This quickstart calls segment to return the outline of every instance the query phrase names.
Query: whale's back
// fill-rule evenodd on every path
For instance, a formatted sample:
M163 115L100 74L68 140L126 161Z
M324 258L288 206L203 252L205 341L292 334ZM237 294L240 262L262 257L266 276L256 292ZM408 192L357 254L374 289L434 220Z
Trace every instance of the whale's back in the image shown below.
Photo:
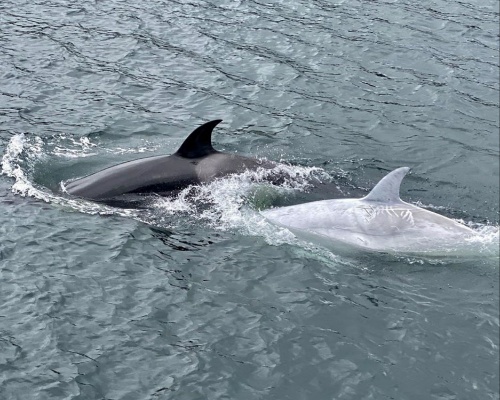
M330 243L334 246L336 242L342 243L374 251L405 252L432 252L447 247L474 235L474 231L462 224L433 212L402 202L391 204L378 203L364 200L347 199L343 200L330 200L304 204L272 210L264 211L263 215L272 222L290 230L299 237L324 245Z
M456 248L457 243L462 243L475 235L473 230L451 219L402 201L399 197L399 186L408 169L400 168L385 176L367 196L361 199L347 199L327 200L268 210L262 213L270 222L287 228L299 237L329 247L342 243L372 251L412 253L441 253Z

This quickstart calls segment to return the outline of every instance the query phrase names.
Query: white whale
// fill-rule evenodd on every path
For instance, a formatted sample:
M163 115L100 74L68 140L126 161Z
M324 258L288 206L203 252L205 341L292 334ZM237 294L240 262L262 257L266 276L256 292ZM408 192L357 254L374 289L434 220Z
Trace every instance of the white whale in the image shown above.
M451 219L402 201L399 194L400 184L410 168L402 167L391 172L380 181L367 196L359 199L340 199L319 201L286 207L272 209L260 212L271 223L288 229L299 238L335 250L341 248L345 249L345 245L369 251L408 254L424 254L436 256L443 256L459 253L466 248L468 252L478 246L477 233L468 227Z

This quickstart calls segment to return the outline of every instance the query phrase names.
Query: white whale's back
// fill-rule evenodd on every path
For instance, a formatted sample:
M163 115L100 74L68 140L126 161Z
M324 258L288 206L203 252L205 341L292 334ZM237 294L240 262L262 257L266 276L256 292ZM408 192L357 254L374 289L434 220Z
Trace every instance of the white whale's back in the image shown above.
M329 247L334 246L338 242L373 251L412 253L426 253L447 252L456 247L457 242L462 242L476 235L473 230L451 219L404 202L392 204L387 204L368 201L361 199L343 199L322 201L264 211L263 215L270 221L280 226L288 228L298 237Z
M401 181L408 171L408 168L399 168L383 178L367 196L361 199L346 199L326 200L263 211L262 213L270 222L288 229L298 237L330 248L345 244L370 251L413 254L447 254L470 246L476 234L472 229L451 219L402 201L399 197L399 188Z

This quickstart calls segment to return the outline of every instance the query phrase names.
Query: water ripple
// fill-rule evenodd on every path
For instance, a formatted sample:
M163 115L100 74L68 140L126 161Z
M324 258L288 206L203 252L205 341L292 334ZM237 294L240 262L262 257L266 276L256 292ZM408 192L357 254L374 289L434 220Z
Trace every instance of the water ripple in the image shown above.
M328 197L332 181L348 191L370 189L384 171L408 164L414 171L403 190L404 198L481 228L498 228L499 122L498 3L493 1L304 1L156 0L140 4L119 0L92 2L6 0L0 3L0 150L3 159L0 180L0 368L1 399L260 398L437 398L498 399L498 262L454 261L431 263L427 260L361 256L351 259L304 245L262 223L254 209ZM287 185L280 189L267 186L256 176L244 176L189 191L173 201L156 198L149 211L125 211L72 199L60 193L60 182L142 155L169 153L199 122L221 117L228 124L214 137L220 149L292 162Z

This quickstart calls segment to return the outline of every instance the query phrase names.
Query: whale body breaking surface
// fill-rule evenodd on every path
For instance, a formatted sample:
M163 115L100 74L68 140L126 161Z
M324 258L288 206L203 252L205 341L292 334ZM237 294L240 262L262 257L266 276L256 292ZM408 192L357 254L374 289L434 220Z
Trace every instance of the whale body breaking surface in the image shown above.
M477 241L478 235L476 231L454 220L405 202L400 199L399 191L402 180L409 170L406 166L390 172L378 183L367 196L359 199L338 199L317 201L303 204L266 210L260 213L271 223L286 228L299 238L330 249L337 249L343 246L371 251L404 254L421 254L435 256L445 256L472 250L478 247Z
M172 194L190 185L203 184L228 175L261 168L270 169L276 167L273 162L221 152L214 149L211 142L211 137L214 127L222 121L215 120L203 124L192 132L174 154L142 158L116 165L90 175L65 183L64 190L69 194L86 199L102 202L111 202L122 195L133 194L147 194L152 193L162 195Z

